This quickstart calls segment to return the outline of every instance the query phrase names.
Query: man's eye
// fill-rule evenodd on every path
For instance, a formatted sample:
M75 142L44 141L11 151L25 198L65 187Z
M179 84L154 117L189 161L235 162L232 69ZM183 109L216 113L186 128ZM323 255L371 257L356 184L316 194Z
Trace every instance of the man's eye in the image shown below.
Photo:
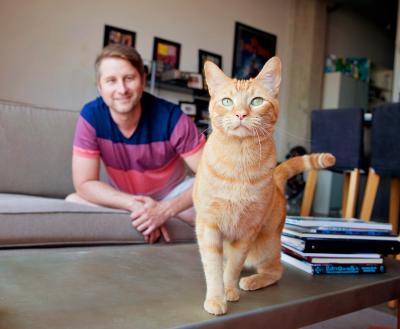
M229 98L223 98L221 102L223 106L229 107L233 105L233 100Z
M263 104L264 103L264 99L260 97L255 97L257 98L253 98L250 103L253 106L259 106Z

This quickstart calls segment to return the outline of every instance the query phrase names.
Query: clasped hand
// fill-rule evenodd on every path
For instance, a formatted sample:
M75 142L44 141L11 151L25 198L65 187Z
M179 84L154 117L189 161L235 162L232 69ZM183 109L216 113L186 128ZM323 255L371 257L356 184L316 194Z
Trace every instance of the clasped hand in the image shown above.
M156 201L150 197L144 196L133 196L134 200L139 202L143 205L132 211L130 216L132 220L132 225L140 232L144 235L146 241L150 243L156 242L161 235L162 235L166 242L170 242L170 237L168 232L164 224L170 217L167 212L167 208L165 203Z

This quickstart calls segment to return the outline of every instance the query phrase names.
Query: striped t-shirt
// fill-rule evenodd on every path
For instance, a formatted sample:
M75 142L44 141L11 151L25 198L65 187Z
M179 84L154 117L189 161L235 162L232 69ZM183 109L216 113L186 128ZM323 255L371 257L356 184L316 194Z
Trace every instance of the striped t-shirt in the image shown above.
M128 138L123 135L112 118L109 109L101 97L85 105L80 114L76 129L74 143L74 154L80 156L101 158L105 166L110 184L120 190L132 194L148 195L158 200L162 198L184 179L186 174L183 158L196 152L205 144L205 138L199 132L192 120L185 115L178 106L144 92L141 100L142 112L138 125L132 136Z

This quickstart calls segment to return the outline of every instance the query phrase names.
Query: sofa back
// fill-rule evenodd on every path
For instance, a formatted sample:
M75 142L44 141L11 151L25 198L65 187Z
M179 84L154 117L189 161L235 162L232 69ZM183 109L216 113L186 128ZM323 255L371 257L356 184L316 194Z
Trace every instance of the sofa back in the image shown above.
M79 112L39 107L25 104L0 100L0 193L13 193L57 197L64 197L73 191L71 168L72 145L75 128Z

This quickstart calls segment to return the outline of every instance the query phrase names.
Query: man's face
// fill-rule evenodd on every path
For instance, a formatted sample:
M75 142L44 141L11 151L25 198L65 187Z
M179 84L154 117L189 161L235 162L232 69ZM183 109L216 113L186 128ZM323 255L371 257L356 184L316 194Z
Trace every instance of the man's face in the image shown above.
M97 85L100 94L110 110L120 114L126 114L134 111L135 108L139 103L144 90L144 85L145 79L140 74L136 68L127 61L119 58L106 58L102 60L99 69L99 77Z

